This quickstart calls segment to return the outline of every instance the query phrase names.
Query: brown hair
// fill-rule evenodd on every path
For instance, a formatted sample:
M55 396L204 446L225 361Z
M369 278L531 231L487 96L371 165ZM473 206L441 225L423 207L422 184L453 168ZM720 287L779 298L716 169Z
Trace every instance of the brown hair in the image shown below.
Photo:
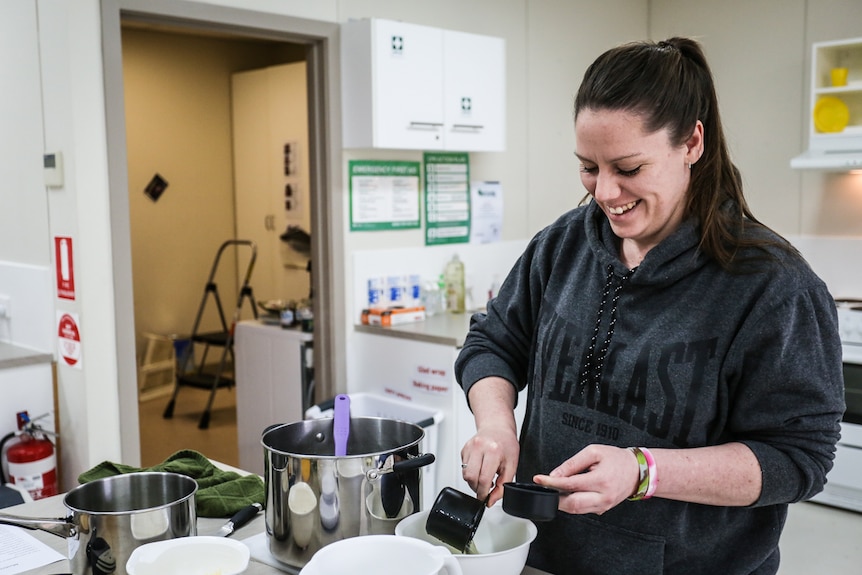
M630 43L609 50L597 58L587 70L575 101L575 119L581 110L623 110L636 113L643 119L645 129L651 133L667 127L672 145L680 146L690 137L699 119L704 125L703 155L692 167L686 207L686 216L699 218L701 226L700 248L726 269L733 270L742 262L736 259L740 248L777 246L796 252L787 242L765 239L765 234L741 234L745 227L767 228L753 216L744 197L740 173L731 160L721 123L712 75L701 46L694 39L675 37L664 41Z

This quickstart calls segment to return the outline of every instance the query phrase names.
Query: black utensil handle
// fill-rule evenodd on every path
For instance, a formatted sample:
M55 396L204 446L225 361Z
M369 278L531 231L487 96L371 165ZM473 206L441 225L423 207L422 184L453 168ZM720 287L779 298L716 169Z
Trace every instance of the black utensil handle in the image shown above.
M435 455L431 453L426 453L418 455L418 456L394 463L392 468L393 472L402 472L420 468L435 462Z
M233 524L235 530L244 525L260 511L262 510L262 505L259 503L255 503L242 509L233 515L230 520Z
M317 407L323 412L334 408L335 400L334 397L327 400L325 400L317 404Z

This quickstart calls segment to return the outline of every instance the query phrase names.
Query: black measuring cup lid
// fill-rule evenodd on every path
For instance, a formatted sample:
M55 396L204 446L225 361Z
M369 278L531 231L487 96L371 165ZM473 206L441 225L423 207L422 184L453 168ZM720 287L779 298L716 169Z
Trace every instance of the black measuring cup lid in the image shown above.
M503 510L510 515L529 519L537 522L555 519L559 503L559 491L533 483L504 482Z

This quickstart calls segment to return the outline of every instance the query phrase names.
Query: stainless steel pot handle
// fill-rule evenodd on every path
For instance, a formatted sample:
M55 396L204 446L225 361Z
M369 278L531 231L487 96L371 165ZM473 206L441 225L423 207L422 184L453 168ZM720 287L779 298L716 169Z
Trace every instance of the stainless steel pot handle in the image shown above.
M370 482L376 482L382 475L394 472L398 473L420 468L435 462L435 457L431 452L414 456L408 454L406 460L395 462L394 455L387 456L381 465L377 469L373 468L366 471L366 479Z
M41 530L65 538L76 537L78 533L77 527L66 519L60 518L56 519L34 518L29 518L0 514L0 524L6 524L33 530Z

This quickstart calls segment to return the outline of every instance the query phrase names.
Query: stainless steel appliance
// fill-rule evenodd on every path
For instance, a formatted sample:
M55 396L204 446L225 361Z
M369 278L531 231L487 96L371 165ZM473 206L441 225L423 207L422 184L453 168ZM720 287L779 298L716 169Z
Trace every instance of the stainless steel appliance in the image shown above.
M834 466L828 476L828 481L823 492L816 496L813 501L856 511L862 513L862 300L838 300L839 328L842 343L843 365L845 388L846 411L841 424L841 438L837 447Z

